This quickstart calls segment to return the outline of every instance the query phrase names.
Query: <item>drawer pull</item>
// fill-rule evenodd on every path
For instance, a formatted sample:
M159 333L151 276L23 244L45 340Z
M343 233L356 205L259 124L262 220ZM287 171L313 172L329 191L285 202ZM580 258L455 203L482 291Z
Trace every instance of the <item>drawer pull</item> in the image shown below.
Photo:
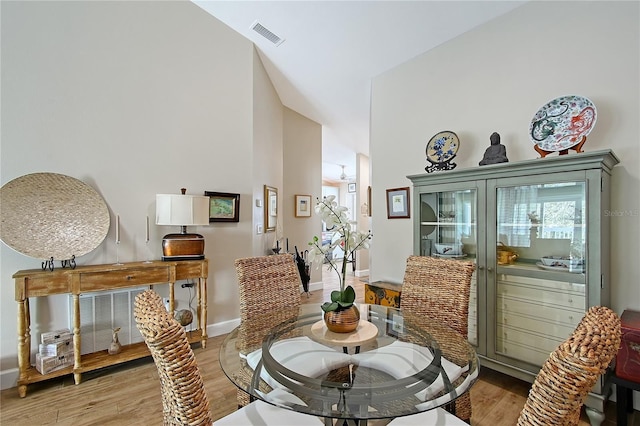
M127 280L131 280L135 277L132 275L127 275L126 278Z

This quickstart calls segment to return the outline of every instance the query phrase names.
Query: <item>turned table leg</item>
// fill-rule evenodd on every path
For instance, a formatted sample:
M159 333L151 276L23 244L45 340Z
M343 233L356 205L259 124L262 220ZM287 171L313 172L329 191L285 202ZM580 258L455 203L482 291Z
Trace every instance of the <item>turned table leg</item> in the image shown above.
M207 334L206 328L207 324L207 287L206 278L199 278L199 285L200 289L199 294L199 305L201 308L201 312L199 312L198 316L200 324L201 334L201 344L203 348L206 348Z
M81 373L78 372L81 367L81 346L80 321L81 323L80 314L80 309L79 294L73 294L74 320L73 334L74 350L74 381L76 385L81 383Z
M29 303L28 299L18 300L17 329L18 337L18 349L19 383L23 383L26 381L27 377L27 370L30 366L30 332L29 309ZM24 398L26 394L27 387L24 383L18 386L19 397Z

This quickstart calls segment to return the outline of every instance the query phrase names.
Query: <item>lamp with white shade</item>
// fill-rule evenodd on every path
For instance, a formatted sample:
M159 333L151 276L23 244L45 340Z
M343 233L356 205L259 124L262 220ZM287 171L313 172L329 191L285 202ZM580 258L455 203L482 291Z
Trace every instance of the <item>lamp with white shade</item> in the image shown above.
M186 188L181 188L182 194L156 194L156 225L162 225L181 226L181 232L164 235L162 243L163 251L162 261L176 260L197 260L204 259L204 238L201 234L187 233L186 226L209 225L209 196L186 195Z

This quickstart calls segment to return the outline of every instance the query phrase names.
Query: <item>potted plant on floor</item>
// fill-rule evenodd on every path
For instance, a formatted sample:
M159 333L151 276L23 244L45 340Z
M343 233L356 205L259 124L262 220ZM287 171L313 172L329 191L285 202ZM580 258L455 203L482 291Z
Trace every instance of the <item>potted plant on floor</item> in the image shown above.
M316 214L320 214L327 229L335 232L329 244L323 245L321 239L315 235L310 243L311 248L309 252L309 261L318 267L326 261L329 265L328 270L332 269L337 273L341 289L332 291L331 300L324 303L321 307L324 312L325 323L330 330L336 332L349 332L356 329L360 318L358 309L354 304L356 295L352 286L346 286L346 277L347 263L354 258L356 250L369 248L369 241L372 237L371 231L361 232L353 229L355 224L348 220L347 208L339 205L335 200L335 196L331 195L317 200L314 210ZM344 253L340 269L336 264L332 254L336 247L341 247Z

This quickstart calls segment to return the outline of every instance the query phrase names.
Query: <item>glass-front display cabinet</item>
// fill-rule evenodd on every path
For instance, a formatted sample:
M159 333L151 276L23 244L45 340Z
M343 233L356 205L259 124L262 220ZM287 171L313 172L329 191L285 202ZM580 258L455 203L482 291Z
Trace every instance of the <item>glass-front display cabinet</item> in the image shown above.
M603 213L609 209L609 185L611 170L619 161L611 151L598 151L544 158L429 174L408 176L413 184L414 214L414 253L426 256L470 260L476 263L470 298L468 339L476 348L485 366L531 382L551 352L571 334L590 306L609 305L608 216ZM591 393L585 404L594 425L603 419L604 399L600 383Z

